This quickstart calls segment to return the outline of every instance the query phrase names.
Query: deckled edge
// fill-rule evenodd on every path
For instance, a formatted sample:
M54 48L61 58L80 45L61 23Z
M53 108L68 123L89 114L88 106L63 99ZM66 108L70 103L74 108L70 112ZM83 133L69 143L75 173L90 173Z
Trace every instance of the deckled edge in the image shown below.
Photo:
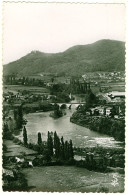
M2 117L2 102L3 96L2 98L3 90L3 40L4 42L3 38L4 20L4 16L3 18L4 12L4 4L7 3L38 3L61 4L104 4L125 4L126 8L126 15L125 19L126 23L125 27L125 41L126 39L125 48L125 92L126 96L125 103L125 109L128 105L128 99L127 95L128 91L128 51L127 53L128 47L128 27L127 23L128 13L128 0L99 0L95 1L91 0L79 1L75 1L71 0L67 1L66 0L60 1L62 0L55 1L53 0L49 1L37 0L39 1L33 0L29 1L31 0L24 1L26 0L21 1L15 0L3 0L1 1L0 2L0 6L2 11L0 13L1 13L0 17L1 15L0 26L1 24L0 33L0 38L2 45L1 43L0 54L1 59L0 70L0 92L1 90L0 97L0 112L1 116L0 119L1 135L0 133L1 148L0 152L1 158L2 160L2 145L3 141L2 136L2 122L3 124ZM122 193L118 193L119 194L128 194L128 173L127 175L128 169L128 148L128 144L126 141L128 138L128 131L127 133L128 121L127 117L128 115L128 110L126 109L125 112L125 175L124 188L124 192ZM0 161L0 188L1 186L0 192L2 192L3 194L2 185L2 161ZM69 195L69 192L43 192L44 194L51 193L58 193L56 194L63 193L68 193ZM80 194L82 192L70 192L71 195L75 193L75 194L78 193ZM96 193L89 192L89 194L99 194L99 193ZM6 193L15 193L12 191L10 192L3 192ZM116 193L107 193L108 194L118 194ZM23 191L20 193L29 193L27 192L23 192ZM19 191L14 192L17 193L19 193ZM105 193L100 193L100 194L107 194ZM38 192L39 191L35 191L34 193ZM39 193L42 193L40 190ZM33 192L28 192L31 193Z

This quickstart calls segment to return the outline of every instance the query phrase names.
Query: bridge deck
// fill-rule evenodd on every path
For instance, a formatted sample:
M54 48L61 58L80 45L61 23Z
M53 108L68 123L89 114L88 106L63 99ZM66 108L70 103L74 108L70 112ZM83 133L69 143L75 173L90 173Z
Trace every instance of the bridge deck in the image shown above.
M68 105L75 104L80 104L78 105L83 104L87 104L85 102L77 103L79 102L75 103L74 102L72 103L56 103L57 104L64 104ZM51 104L55 104L55 103L51 103Z

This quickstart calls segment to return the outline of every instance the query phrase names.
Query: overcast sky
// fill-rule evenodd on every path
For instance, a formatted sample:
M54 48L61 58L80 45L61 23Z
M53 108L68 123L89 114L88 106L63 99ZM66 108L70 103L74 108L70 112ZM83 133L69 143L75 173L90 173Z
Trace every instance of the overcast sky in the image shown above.
M51 53L55 53L63 51L75 45L82 45L92 43L98 40L103 39L111 39L125 41L125 6L122 4L80 4L48 3L4 3L3 24L4 22L3 35L3 64L16 60L25 55L33 50L38 50L44 52Z

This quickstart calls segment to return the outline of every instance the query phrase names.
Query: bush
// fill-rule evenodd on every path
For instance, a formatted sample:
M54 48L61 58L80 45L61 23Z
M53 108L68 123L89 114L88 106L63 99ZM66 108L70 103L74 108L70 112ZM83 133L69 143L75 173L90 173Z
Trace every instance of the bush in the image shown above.
M3 132L3 139L12 140L13 138L12 134L9 130L8 132Z
M39 166L40 164L40 159L36 157L37 158L33 159L32 163L34 167L35 166Z
M15 178L11 178L10 180L10 177L5 177L4 175L3 180L4 182L3 187L3 191L26 191L28 189L28 185L27 180L26 180L24 175L22 173L18 172L17 175L17 177Z
M19 139L15 137L14 139L13 137L13 142L16 143L18 143L20 140Z
M76 163L76 161L74 159L70 158L71 159L67 160L65 164L68 165L75 165Z
M59 107L62 109L66 109L67 105L66 107L66 104L63 104Z

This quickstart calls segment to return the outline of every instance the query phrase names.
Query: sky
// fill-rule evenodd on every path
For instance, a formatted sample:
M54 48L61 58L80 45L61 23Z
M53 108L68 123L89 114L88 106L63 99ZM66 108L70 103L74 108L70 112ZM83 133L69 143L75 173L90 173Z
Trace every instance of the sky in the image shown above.
M18 59L34 50L36 50L47 53L53 53L62 52L71 47L75 45L83 45L90 44L97 41L97 40L106 39L125 41L125 4L81 4L47 3L10 3L4 3L3 8L3 64L6 64L10 62Z

